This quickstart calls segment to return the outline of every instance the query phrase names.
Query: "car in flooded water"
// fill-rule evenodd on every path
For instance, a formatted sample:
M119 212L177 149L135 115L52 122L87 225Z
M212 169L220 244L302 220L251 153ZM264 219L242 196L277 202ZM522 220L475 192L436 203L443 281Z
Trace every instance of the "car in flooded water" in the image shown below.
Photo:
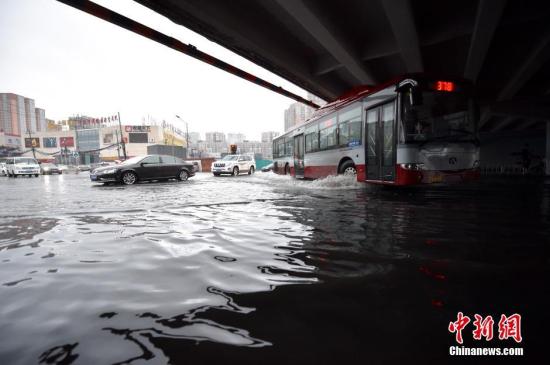
M0 176L7 176L7 168L5 162L0 162Z
M6 161L7 173L8 177L28 176L31 177L33 176L38 177L40 173L40 167L39 163L35 158L25 157L9 157Z
M121 183L127 185L132 185L140 181L177 179L181 181L185 181L190 177L195 176L193 165L173 156L159 155L144 155L131 158L117 165L97 168L90 172L90 178L92 182L105 183Z
M226 155L220 160L216 160L212 165L212 171L215 176L219 176L223 174L227 174L237 176L241 173L245 172L250 175L254 173L256 164L254 157L246 155Z
M40 167L41 173L44 175L58 174L62 174L63 172L61 168L57 165L52 163L42 163Z

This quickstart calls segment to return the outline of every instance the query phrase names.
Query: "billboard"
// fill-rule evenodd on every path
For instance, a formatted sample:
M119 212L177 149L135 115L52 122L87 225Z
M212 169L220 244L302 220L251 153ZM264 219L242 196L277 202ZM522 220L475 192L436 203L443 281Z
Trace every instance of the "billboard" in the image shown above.
M40 147L40 142L39 138L25 138L25 147L28 148L36 147Z
M57 141L56 137L44 137L43 140L43 146L46 148L53 148L57 147Z
M146 133L129 133L129 139L130 143L148 143L148 134Z
M126 126L125 127L125 131L128 132L147 132L151 132L151 127L149 126L132 126L128 125Z
M74 137L60 137L59 146L62 147L74 147Z

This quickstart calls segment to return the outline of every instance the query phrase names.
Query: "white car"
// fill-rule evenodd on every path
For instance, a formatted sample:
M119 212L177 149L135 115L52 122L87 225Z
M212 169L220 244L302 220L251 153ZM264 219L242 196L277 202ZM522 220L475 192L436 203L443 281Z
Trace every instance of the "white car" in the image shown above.
M249 174L249 175L254 173L256 164L254 158L250 156L246 155L227 155L220 160L214 161L212 165L212 171L215 176L219 176L222 174L229 174L235 176L245 172Z
M25 175L38 177L40 173L40 166L37 160L33 158L27 157L10 157L6 159L7 173L8 177L14 177L21 176Z
M6 176L7 174L7 170L6 163L4 162L0 162L0 176Z

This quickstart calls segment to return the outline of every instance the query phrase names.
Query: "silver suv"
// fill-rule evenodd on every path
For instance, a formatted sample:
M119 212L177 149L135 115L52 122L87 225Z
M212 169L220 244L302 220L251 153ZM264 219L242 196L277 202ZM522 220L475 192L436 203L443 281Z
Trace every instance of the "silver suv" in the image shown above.
M235 176L245 172L249 174L253 174L256 166L254 158L252 156L244 155L227 155L220 160L214 161L212 165L212 171L215 176L219 176L222 174L229 174Z

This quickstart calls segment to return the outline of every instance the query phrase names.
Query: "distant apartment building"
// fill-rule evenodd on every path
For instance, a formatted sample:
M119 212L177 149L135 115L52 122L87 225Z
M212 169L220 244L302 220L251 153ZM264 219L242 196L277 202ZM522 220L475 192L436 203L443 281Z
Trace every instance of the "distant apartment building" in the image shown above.
M206 132L205 137L205 141L208 143L215 143L226 142L226 137L224 133L218 132Z
M47 129L47 123L45 115L45 110L40 108L35 108L35 112L36 122L35 120L36 126L36 130L40 132L41 131L46 131Z
M1 120L0 130L7 135L21 137L22 129L26 122L24 97L10 93L2 93L0 96L0 122ZM22 132L25 132L24 128Z
M302 124L311 117L315 109L302 103L296 102L289 106L289 108L285 110L284 115L284 122L285 132L289 130L298 125ZM323 100L308 92L307 99L308 99L319 105L324 105L326 102Z
M25 118L25 122L23 130L27 132L29 131L34 134L37 130L36 122L35 105L35 101L32 99L28 98L24 98Z
M273 140L275 138L281 134L278 132L273 131L269 131L267 132L262 132L261 137L261 142L264 143L271 143Z
M239 144L246 140L246 136L244 134L240 133L228 133L227 136L227 143L230 144Z
M188 133L189 143L192 144L196 144L201 138L200 133L196 132L190 132Z
M243 154L254 155L256 159L272 159L272 143L270 142L250 141L246 140L238 146L237 153Z
M36 108L34 100L23 96L11 93L0 93L0 132L5 136L16 137L14 138L4 138L0 143L6 144L9 139L13 141L16 139L21 143L21 137L27 134L28 132L33 133L46 130L45 110L40 108Z

